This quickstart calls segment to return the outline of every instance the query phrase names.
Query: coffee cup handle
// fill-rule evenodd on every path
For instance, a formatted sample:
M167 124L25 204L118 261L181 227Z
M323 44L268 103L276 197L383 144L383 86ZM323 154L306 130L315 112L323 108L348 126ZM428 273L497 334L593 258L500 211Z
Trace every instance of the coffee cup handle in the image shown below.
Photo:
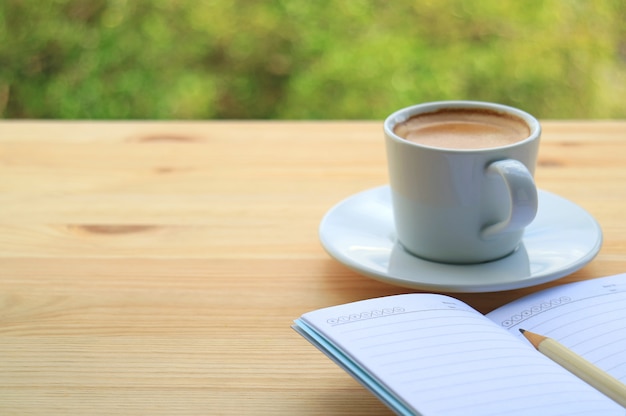
M507 218L500 222L484 227L481 234L483 238L488 238L503 233L508 232L519 231L531 223L536 216L538 204L538 199L537 190L532 176L526 166L517 160L507 159L493 162L487 168L487 174L491 175L495 174L502 178L508 190L510 198L510 210Z

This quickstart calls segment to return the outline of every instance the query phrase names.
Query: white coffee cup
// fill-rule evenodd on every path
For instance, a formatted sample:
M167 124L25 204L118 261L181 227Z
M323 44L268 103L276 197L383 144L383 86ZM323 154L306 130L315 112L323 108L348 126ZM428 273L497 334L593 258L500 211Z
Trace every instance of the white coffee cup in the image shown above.
M396 232L399 241L407 251L422 258L438 262L462 264L486 262L501 258L513 252L520 243L525 228L535 217L538 205L537 192L533 177L542 127L537 119L524 111L500 104L472 101L443 101L416 105L394 112L384 121L390 183Z

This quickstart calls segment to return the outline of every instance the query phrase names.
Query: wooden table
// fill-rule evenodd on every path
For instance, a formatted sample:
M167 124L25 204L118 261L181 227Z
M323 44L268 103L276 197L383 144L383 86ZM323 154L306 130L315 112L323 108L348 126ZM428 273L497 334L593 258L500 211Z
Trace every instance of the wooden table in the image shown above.
M78 415L95 414L198 415L237 414L299 415L388 414L388 410L356 382L289 328L292 321L306 311L347 301L411 291L365 278L326 255L317 238L319 220L332 205L352 194L387 182L381 122L79 122L5 121L0 123L0 415ZM538 186L574 201L592 213L604 229L604 246L594 261L576 273L549 285L626 272L626 122L568 122L546 121L536 176ZM485 312L538 288L505 292L455 295Z

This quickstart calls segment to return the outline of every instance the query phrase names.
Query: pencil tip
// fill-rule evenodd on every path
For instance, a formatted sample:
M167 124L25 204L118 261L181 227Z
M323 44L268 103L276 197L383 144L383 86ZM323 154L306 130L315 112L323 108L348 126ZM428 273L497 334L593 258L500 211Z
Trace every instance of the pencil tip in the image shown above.
M523 335L526 331L527 330L520 328L519 328L519 330Z

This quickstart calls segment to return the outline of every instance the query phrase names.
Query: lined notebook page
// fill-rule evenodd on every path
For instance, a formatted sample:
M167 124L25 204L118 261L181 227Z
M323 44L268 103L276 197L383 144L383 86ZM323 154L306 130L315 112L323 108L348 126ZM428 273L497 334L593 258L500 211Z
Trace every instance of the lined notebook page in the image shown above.
M555 339L626 384L626 274L613 276L574 283L553 288L518 300L489 314L488 317L521 338L518 329L523 328Z
M624 410L601 394L490 321L460 301L442 295L412 294L373 299L319 310L303 315L302 321L344 353L347 359L355 363L371 376L386 390L394 392L396 397L417 414L430 415L457 415L478 414L483 415L546 414L624 414Z

